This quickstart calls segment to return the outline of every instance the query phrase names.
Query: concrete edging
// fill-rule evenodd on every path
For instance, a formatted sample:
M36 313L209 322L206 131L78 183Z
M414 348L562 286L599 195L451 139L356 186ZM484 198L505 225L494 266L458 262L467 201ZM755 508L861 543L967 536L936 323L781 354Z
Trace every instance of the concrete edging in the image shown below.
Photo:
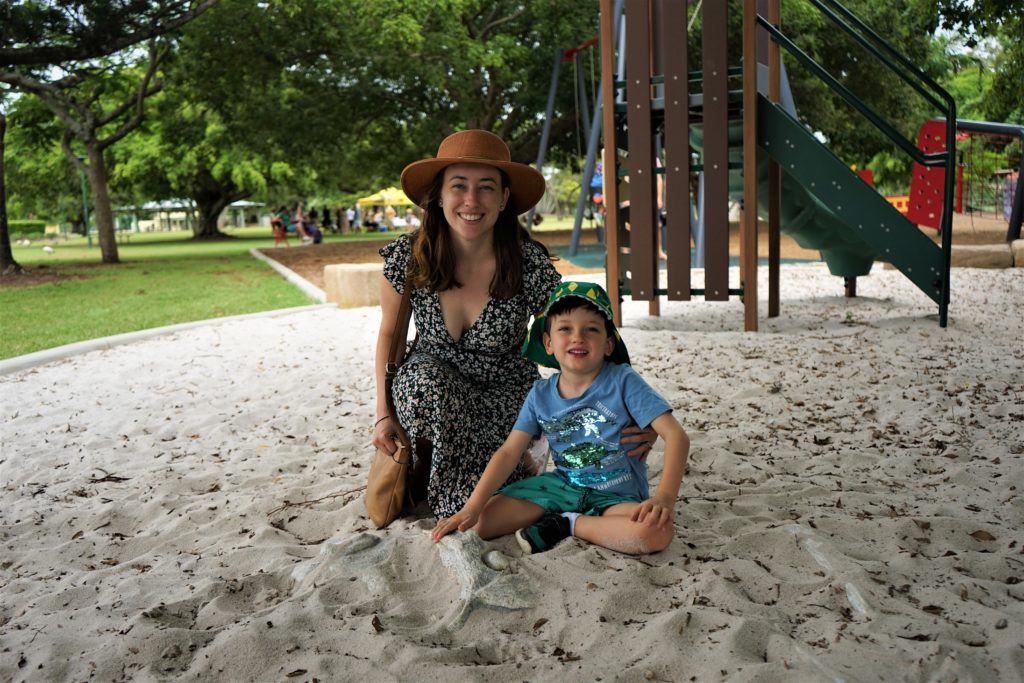
M0 361L0 375L9 374L91 351L108 349L158 336L191 329L198 327L258 318L286 315L322 308L337 309L333 304L314 304L306 306L215 318L147 329L78 342L10 358Z
M249 250L251 256L266 263L273 269L283 276L285 279L298 287L311 298L320 303L327 303L327 298L325 292L280 263L263 254L256 247Z

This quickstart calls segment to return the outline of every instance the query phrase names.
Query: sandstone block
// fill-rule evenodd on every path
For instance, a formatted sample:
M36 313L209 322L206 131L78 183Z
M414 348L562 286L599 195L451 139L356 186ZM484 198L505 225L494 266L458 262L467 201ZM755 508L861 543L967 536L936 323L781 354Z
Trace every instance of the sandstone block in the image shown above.
M324 288L327 301L334 303L343 308L355 307L376 306L380 304L379 293L380 281L383 265L379 264L332 264L324 267Z
M1013 262L1016 267L1024 267L1024 239L1016 239L1011 244L1011 248L1013 255Z
M1008 244L991 244L987 245L953 245L951 255L951 267L998 268L1012 267L1014 260L1013 254Z

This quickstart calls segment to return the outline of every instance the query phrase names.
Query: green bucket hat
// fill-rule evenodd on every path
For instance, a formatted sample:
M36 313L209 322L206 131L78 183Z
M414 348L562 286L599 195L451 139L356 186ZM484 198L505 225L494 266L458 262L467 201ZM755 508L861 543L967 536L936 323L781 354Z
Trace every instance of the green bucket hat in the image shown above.
M595 283L578 281L562 282L550 296L542 312L536 316L530 327L522 348L523 357L536 363L550 368L561 369L554 356L546 352L543 342L547 313L556 302L567 297L578 297L587 301L599 309L609 321L613 320L610 298L603 287ZM628 353L619 333L613 325L615 339L614 348L608 359L612 362L622 364L630 364Z

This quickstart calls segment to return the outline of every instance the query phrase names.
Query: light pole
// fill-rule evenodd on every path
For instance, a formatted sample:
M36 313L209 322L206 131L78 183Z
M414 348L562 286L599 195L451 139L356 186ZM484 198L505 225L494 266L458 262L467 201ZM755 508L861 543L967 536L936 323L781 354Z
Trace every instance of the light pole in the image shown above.
M80 183L82 198L84 225L85 232L87 239L87 247L91 248L92 246L91 235L89 223L89 216L86 187L86 182L84 170L80 166ZM84 157L78 156L78 160L84 164Z

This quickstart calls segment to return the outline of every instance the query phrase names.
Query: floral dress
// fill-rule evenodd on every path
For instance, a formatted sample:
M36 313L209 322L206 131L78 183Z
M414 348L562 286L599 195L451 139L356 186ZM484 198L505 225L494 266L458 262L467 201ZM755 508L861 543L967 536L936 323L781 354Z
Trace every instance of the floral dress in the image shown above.
M450 517L465 505L490 458L507 437L534 381L540 376L536 366L519 355L530 316L541 310L561 278L541 248L529 242L523 244L523 289L509 299L491 298L473 325L456 342L445 326L438 293L422 288L414 290L410 299L418 341L415 349L400 368L393 383L393 396L399 421L406 428L413 443L413 456L416 461L416 440L422 437L433 444L427 499L432 512L439 517ZM404 290L413 235L403 235L379 251L384 258L384 275L399 294ZM525 475L519 466L508 481L517 481Z

